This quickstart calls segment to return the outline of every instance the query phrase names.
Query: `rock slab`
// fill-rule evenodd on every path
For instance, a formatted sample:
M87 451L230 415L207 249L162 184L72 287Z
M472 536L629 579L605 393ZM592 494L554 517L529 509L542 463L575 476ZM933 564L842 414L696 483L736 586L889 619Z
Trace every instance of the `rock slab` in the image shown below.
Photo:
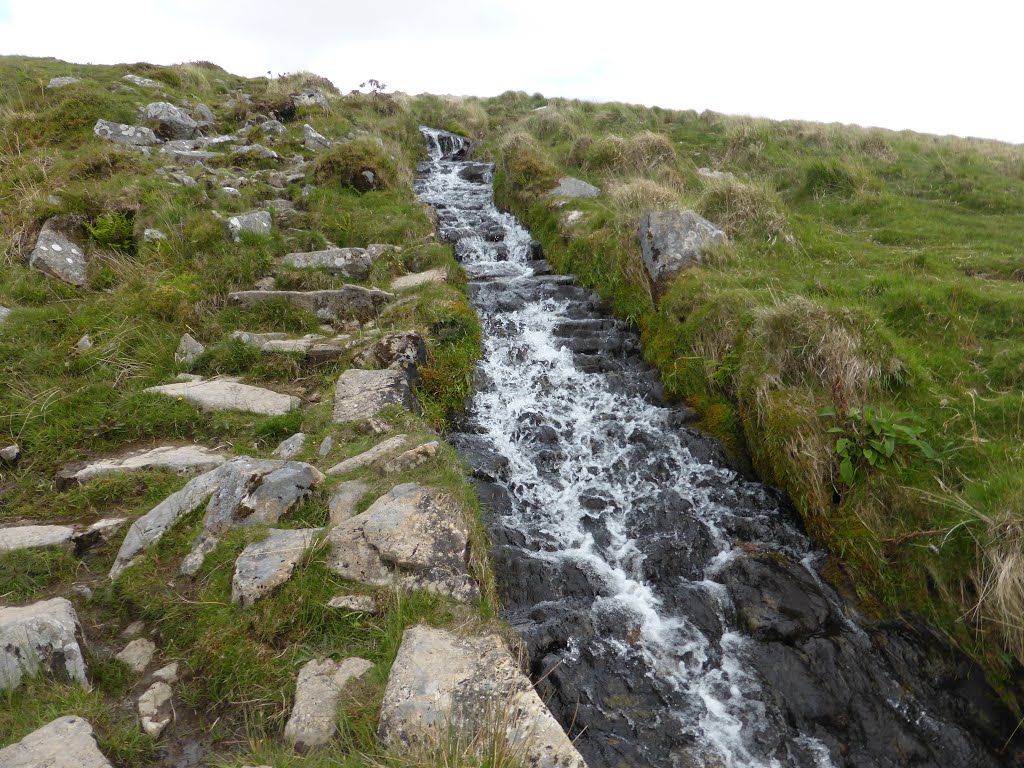
M142 695L138 701L138 710L141 727L146 734L154 738L158 737L170 723L173 718L173 710L171 706L172 692L171 687L166 681L156 681Z
M87 259L81 246L75 241L82 236L81 220L73 216L55 216L46 221L41 229L35 246L29 257L29 267L77 287L85 286L87 279Z
M43 674L61 681L73 681L87 687L86 667L79 640L81 633L76 613L68 599L58 597L21 607L0 608L0 690L18 687L25 675Z
M64 489L76 485L80 485L100 476L158 469L168 470L182 476L206 472L224 463L226 459L223 455L201 446L193 445L183 446L162 446L150 449L134 451L118 456L86 462L75 462L64 465L57 473L56 482L58 489Z
M323 269L332 274L362 280L368 278L373 261L366 249L360 248L337 248L318 251L299 253L290 253L284 257L283 263L288 266L299 269Z
M400 405L414 412L419 412L419 405L412 392L405 372L393 369L377 370L366 370L351 368L342 374L336 385L333 421L337 423L366 420L377 415L388 405Z
M399 434L384 441L356 456L346 459L327 470L326 474L331 475L343 474L370 466L405 448L407 435Z
M68 526L52 525L28 525L0 528L0 552L68 545L71 541L75 534L74 528Z
M706 251L710 246L729 243L726 234L711 222L691 211L678 211L650 212L641 217L638 235L645 266L652 280L656 283L671 277L681 270L703 260Z
M151 662L156 651L156 645L151 641L144 638L137 638L128 643L122 651L115 655L116 659L124 663L134 672L139 675L143 674Z
M366 674L374 666L371 662L352 656L339 663L331 659L311 660L300 670L297 682L295 702L284 733L286 739L299 751L306 751L312 748L327 745L337 731L337 706L344 689L349 682Z
M154 102L145 106L142 110L142 118L157 125L155 132L163 139L192 139L198 131L198 123L183 110L168 102Z
M559 179L559 185L547 195L551 197L580 198L593 198L599 196L601 191L599 188L579 179L572 177L563 177Z
M191 402L204 411L237 410L264 415L283 415L300 406L300 401L298 397L286 395L262 388L226 380L205 380L201 379L158 386L148 388L143 391L182 399Z
M265 540L248 545L238 557L232 581L232 602L245 607L268 595L275 589L289 580L296 566L321 533L323 529L270 529Z
M405 275L395 278L391 284L391 290L395 292L400 292L414 289L423 285L434 283L443 283L447 282L447 271L442 267L422 272Z
M4 768L112 768L111 764L99 750L90 724L78 716L65 716L52 721L28 735L20 741L0 750L0 765Z
M272 221L269 211L255 211L233 216L227 219L226 223L229 239L233 242L237 243L241 242L243 232L248 232L267 237L272 232Z
M162 142L150 128L124 124L99 119L94 126L93 132L96 137L131 146L146 147Z
M415 331L401 331L387 334L362 350L352 358L352 367L374 369L396 367L405 370L424 364L427 359L427 349L421 334Z

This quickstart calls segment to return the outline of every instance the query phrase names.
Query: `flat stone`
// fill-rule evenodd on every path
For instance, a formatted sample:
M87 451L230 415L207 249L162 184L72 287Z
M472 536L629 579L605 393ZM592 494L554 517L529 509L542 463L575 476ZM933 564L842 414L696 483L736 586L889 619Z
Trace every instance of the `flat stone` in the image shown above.
M49 89L58 89L81 82L80 79L70 76L63 76L61 77L54 77L49 80L47 87Z
M358 470L374 464L404 449L406 445L407 435L400 434L383 441L375 446L356 456L346 459L327 470L326 475L339 475Z
M397 367L402 370L414 368L425 363L427 359L427 349L421 334L414 331L404 331L386 334L356 354L352 360L352 366L358 368L376 369Z
M185 111L168 102L153 102L145 106L141 111L142 119L157 124L156 132L159 137L166 139L191 139L198 133L198 123Z
M379 614L379 610L373 597L366 595L344 595L337 596L328 601L327 607L332 608L373 615Z
M193 118L200 122L213 123L216 118L209 106L203 103L198 103L192 108L191 113Z
M180 364L192 365L206 350L202 344L193 338L190 334L187 333L182 335L177 349L175 355L175 361Z
M445 630L418 625L406 630L385 691L378 727L378 736L384 744L406 752L412 744L473 743L475 735L497 722L505 724L509 743L524 750L522 757L523 765L533 768L586 768L586 764L568 737L553 717L496 633L465 638Z
M370 490L370 486L358 479L341 483L335 490L334 494L329 502L330 524L335 526L355 516L358 503Z
M438 441L432 441L411 449L392 459L385 462L382 466L385 473L392 474L411 470L431 460L436 457L439 445Z
M156 650L155 643L143 637L130 641L122 651L115 655L116 659L124 663L137 674L142 675L151 662Z
M220 379L208 380L182 382L146 388L145 392L165 395L190 401L203 411L237 410L264 415L283 415L300 406L300 401L298 397L286 395L258 387Z
M87 279L87 260L83 250L76 240L82 239L84 235L80 218L73 216L55 216L46 221L41 229L35 246L29 257L29 267L78 287L85 286Z
M179 446L164 446L134 451L118 456L90 461L66 463L58 472L56 478L57 487L62 490L74 485L80 485L101 476L159 469L170 471L182 476L206 472L224 463L226 459L223 455L202 446L194 445Z
M179 662L173 662L155 671L152 675L153 679L172 685L178 681L179 677Z
M0 463L12 466L18 462L21 456L21 450L19 445L15 444L0 449Z
M221 191L230 197L237 198L241 198L242 196L241 192L236 188L229 186L222 186Z
M375 288L367 288L355 285L346 285L338 289L307 291L294 291L260 290L233 292L228 295L229 302L243 306L254 306L265 302L282 301L314 313L323 320L335 320L347 317L373 315L379 307L394 299L394 295Z
M111 764L100 751L94 738L92 726L85 720L76 716L64 716L52 721L28 735L20 741L0 750L0 766L7 768L112 768Z
M173 719L173 710L171 703L173 693L169 684L162 681L156 681L140 697L138 703L138 710L141 727L146 734L154 738L158 738Z
M126 145L144 147L161 143L161 141L152 130L146 127L122 124L101 119L98 119L93 130L95 136Z
M682 269L702 261L706 250L713 245L729 243L726 234L712 223L693 212L676 210L677 211L649 212L641 218L638 235L643 259L649 275L656 283L672 277Z
M404 275L393 279L390 287L393 292L400 292L414 289L421 286L433 283L443 283L447 282L447 270L443 268L437 268L418 273Z
M345 687L350 681L360 678L372 669L374 665L363 659L352 657L339 662L329 659L315 659L306 663L299 672L296 688L295 702L284 732L285 739L301 752L328 744L337 731L337 707Z
M365 420L378 415L380 411L390 405L401 405L418 414L420 408L411 389L405 372L396 369L374 370L365 370L350 368L342 374L336 385L333 421L337 423Z
M221 156L220 153L197 149L193 150L181 149L166 146L160 149L161 154L166 154L170 159L179 164L186 165L200 165Z
M279 444L272 453L273 458L286 459L291 459L301 451L304 446L307 436L303 433L296 433Z
M0 528L0 552L6 552L25 549L31 549L69 545L75 533L74 528L68 526L52 525L26 525Z
M735 174L725 171L715 170L705 167L697 168L698 175L702 177L717 181L732 181L736 179Z
M127 625L121 633L121 637L130 638L140 634L145 630L145 626L144 622L140 620L136 620Z
M332 146L332 142L324 136L319 133L308 124L303 125L304 137L304 146L310 150L317 151L330 148Z
M291 337L283 333L254 333L243 331L234 331L232 337L247 345L268 353L301 353L313 361L322 362L337 360L355 344L347 333L331 337L323 335L311 334L300 337Z
M76 614L70 602L66 598L58 597L21 607L0 607L0 690L16 688L25 676L40 674L62 681L74 681L87 688L86 666L79 641L81 631Z
M265 134L279 136L286 133L286 128L280 121L272 119L260 124L259 129Z
M337 525L328 533L332 551L328 561L329 569L346 579L377 586L397 586L409 589L425 589L447 595L462 601L473 601L480 592L467 570L469 532L464 512L450 495L438 489L408 483L397 486L377 500L365 512Z
M323 529L270 529L265 540L249 544L237 558L232 583L232 601L243 607L249 606L289 580L295 568L306 552L316 541Z
M272 220L269 212L260 210L232 216L228 218L226 223L229 239L236 243L241 242L243 232L248 232L267 237L272 232Z
M122 79L140 87L153 88L162 88L163 86L160 82L147 78L131 74L127 74L122 77Z
M547 197L584 198L593 198L599 196L601 191L599 188L579 179L572 177L563 177L559 179L559 185L549 193Z
M284 257L283 263L288 266L300 269L322 269L334 275L363 280L369 276L373 261L366 249L358 248L337 248L303 253L290 253Z

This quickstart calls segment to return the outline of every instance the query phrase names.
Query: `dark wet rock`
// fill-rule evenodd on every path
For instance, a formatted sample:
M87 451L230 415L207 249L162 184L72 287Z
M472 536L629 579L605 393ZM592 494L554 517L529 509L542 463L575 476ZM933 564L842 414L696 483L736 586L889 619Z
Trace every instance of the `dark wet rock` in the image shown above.
M449 441L460 457L472 470L474 477L487 481L508 480L508 459L496 451L487 439L480 436L460 433L449 436Z
M472 182L489 184L492 179L494 167L493 164L487 163L474 162L472 163L466 163L459 171L460 178Z

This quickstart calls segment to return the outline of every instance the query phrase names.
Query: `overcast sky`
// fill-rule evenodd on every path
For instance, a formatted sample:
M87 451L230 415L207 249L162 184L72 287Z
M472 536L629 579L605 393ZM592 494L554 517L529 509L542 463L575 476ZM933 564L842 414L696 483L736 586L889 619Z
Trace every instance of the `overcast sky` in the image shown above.
M1020 97L1024 68L1024 4L1017 0L959 2L903 0L845 2L789 0L621 0L617 2L562 0L372 0L335 2L271 0L114 3L44 0L0 0L0 53L46 56L84 63L213 61L234 73L249 76L307 69L328 77L344 92L371 77L385 82L391 90L488 96L511 90L603 101L624 101L675 108L847 123L1024 142L1024 100Z

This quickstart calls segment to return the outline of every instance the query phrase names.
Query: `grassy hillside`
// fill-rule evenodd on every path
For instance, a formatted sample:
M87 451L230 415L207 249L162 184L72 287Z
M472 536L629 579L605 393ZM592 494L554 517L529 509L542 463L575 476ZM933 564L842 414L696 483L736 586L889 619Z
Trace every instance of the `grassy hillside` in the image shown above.
M507 94L463 105L455 119L479 135L498 164L498 200L525 219L557 268L577 274L642 331L648 359L659 368L669 393L697 407L704 428L721 437L739 461L749 461L762 478L783 488L794 501L811 533L843 561L834 580L876 614L911 608L928 616L1006 682L1024 653L1024 570L1020 562L1024 538L1022 441L1024 431L1024 148L999 143L841 126L764 120ZM655 291L643 268L636 232L642 212L680 207L696 210L726 230L732 243ZM604 189L593 200L554 201L545 196L561 175L577 176ZM574 224L565 219L573 209L583 213Z

